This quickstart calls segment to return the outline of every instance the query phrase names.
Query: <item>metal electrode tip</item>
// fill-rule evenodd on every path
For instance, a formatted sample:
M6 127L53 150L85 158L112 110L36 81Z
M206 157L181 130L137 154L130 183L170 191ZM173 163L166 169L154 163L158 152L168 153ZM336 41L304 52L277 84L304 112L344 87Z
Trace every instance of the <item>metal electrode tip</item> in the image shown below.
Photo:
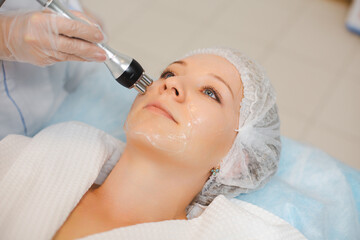
M147 86L150 86L153 82L153 80L148 76L144 73L141 78L140 81Z
M144 94L146 92L146 88L152 84L153 82L153 80L148 76L144 73L143 73L141 77L139 79L134 85L134 87L140 94Z

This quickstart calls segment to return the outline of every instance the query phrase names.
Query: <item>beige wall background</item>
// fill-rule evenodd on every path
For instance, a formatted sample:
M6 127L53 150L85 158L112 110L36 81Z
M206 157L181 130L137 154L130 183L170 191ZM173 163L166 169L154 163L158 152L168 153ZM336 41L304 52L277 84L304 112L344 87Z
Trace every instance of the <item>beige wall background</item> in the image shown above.
M350 4L350 1L320 0L184 0L179 1L171 0L82 0L83 5L98 16L104 23L110 46L138 60L150 75L157 79L160 73L167 64L195 48L213 46L227 46L239 49L255 59L264 66L276 90L281 122L281 131L284 136L315 146L351 166L360 170L360 36L348 32L345 27L345 23Z

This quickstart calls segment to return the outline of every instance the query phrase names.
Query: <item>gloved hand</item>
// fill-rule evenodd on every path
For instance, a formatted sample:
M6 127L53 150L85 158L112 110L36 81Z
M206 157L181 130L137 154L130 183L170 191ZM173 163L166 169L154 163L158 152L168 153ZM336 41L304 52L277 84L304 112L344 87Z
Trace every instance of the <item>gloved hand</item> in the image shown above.
M0 59L13 61L26 62L41 66L51 65L56 62L65 61L102 61L106 60L105 51L92 43L103 41L104 37L100 29L94 24L87 24L77 21L71 20L46 10L44 11L22 13L4 13L0 14ZM87 19L81 12L72 11L73 14L83 19Z

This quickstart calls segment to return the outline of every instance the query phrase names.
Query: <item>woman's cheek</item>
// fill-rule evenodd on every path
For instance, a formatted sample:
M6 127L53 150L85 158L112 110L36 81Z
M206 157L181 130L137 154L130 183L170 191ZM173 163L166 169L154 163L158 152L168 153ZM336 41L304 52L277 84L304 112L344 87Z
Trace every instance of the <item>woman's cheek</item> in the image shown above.
M219 136L223 135L225 130L224 127L226 125L224 121L224 113L220 111L216 111L213 106L204 106L201 108L194 105L190 103L189 106L189 111L191 114L191 120L192 130L193 136L199 140L208 142L211 141Z

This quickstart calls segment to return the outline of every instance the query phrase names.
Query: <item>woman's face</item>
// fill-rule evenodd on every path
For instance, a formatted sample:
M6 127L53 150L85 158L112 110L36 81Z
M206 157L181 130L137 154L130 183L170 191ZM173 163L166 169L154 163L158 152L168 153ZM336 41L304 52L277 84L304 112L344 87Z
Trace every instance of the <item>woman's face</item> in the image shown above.
M243 94L243 87L239 73L233 65L224 58L215 55L205 54L191 56L171 64L164 70L160 78L152 84L144 95L138 95L133 104L124 127L128 144L136 144L145 150L154 151L161 154L165 154L169 160L179 165L196 170L202 169L207 171L218 164L230 149L237 134L234 130L238 128L240 105Z

